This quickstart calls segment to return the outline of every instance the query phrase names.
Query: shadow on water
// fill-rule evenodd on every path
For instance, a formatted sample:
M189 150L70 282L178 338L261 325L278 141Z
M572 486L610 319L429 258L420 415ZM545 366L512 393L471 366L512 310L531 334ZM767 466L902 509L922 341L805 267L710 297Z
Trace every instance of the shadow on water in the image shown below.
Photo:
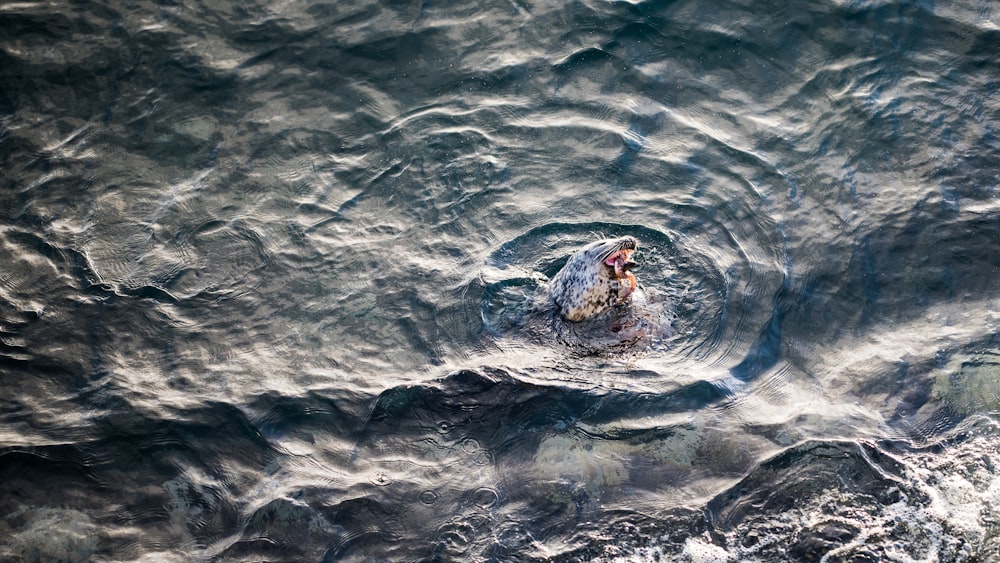
M430 384L385 390L376 400L365 425L353 436L352 465L368 476L365 510L340 513L329 523L345 528L343 541L327 558L388 556L381 518L391 518L395 542L438 534L432 557L479 557L490 553L529 558L541 545L600 515L599 502L616 497L631 485L654 488L659 477L678 482L695 470L698 444L692 442L692 431L685 426L619 427L623 411L637 419L683 413L700 409L726 398L726 390L702 381L663 395L610 391L599 392L530 383L505 370L458 371ZM364 540L364 529L381 531Z
M596 392L566 387L544 386L526 382L502 370L491 369L483 372L465 370L454 373L436 382L435 386L420 386L389 390L380 395L365 426L367 434L381 435L388 429L385 425L399 426L404 414L419 421L431 417L442 416L451 425L470 429L470 421L483 424L482 432L495 433L494 422L503 420L517 430L514 434L519 436L537 427L541 428L585 420L589 425L618 421L624 412L639 418L652 415L687 412L703 408L729 396L726 389L707 382L698 382L669 393L653 394L624 391ZM488 441L494 447L498 445L495 437Z
M94 418L92 427L75 438L72 443L4 448L0 453L3 511L20 532L8 536L5 554L40 559L55 557L68 561L89 560L99 552L114 553L123 558L141 557L140 545L170 545L180 543L193 548L212 544L241 526L242 508L238 499L274 458L274 450L242 413L231 406L209 403L195 409L175 413L173 419L160 419L140 406L103 404L105 414ZM74 511L52 507L50 492L54 489L65 498L77 498ZM51 488L41 492L30 483L40 478ZM112 535L101 529L119 529ZM112 494L116 502L105 501Z

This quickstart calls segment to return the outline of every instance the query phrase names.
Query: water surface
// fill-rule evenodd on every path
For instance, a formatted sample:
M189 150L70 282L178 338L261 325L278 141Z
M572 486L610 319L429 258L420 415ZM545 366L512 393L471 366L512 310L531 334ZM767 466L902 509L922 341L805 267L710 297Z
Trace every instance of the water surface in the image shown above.
M1000 21L992 2L680 2L257 2L9 3L0 7L0 541L3 559L31 561L410 561L650 560L729 561L984 561L1000 557L1000 307L1000 206L998 202ZM656 329L625 347L531 309L572 251L597 236L636 236L640 277Z

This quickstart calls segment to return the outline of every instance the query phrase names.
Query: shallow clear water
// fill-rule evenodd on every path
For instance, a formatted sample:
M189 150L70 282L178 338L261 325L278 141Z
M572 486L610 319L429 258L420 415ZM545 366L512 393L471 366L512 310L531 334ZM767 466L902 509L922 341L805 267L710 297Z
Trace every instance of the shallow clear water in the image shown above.
M0 6L0 551L6 561L318 561L414 560L985 561L1000 557L1000 167L1000 13L993 2L507 2L258 2L8 3ZM576 248L602 235L637 237L643 337L622 345L604 328L566 325L543 310L545 283Z

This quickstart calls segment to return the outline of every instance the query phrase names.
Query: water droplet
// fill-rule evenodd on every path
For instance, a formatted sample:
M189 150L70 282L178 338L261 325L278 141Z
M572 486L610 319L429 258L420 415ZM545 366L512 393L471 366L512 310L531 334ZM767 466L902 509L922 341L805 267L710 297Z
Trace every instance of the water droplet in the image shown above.
M447 552L454 555L460 554L466 551L475 538L476 534L475 528L464 522L453 522L440 527L438 535L439 541Z
M437 501L438 497L437 493L431 490L427 490L422 492L420 496L420 500L423 504L428 505L432 505Z
M477 513L466 515L465 521L471 526L478 531L481 531L485 527L493 522L492 518L485 514Z
M494 489L490 487L481 487L472 493L472 499L473 503L482 508L492 508L499 502L499 493Z
M495 536L495 542L504 548L511 549L517 549L525 547L531 543L531 536L525 527L521 524L517 522L509 522L501 524Z
M492 453L486 450L481 450L473 454L472 459L474 464L482 466L489 465L493 463L493 457Z
M441 421L436 424L438 433L443 434L447 434L452 428L451 422L445 421Z
M477 440L470 438L463 440L461 446L463 451L468 454L473 454L477 453L481 450L481 446Z

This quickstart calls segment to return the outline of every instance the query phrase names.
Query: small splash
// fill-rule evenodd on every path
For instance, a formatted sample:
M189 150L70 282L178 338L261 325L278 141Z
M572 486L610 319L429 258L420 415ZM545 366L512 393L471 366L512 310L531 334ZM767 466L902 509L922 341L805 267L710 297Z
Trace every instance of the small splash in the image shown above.
M666 347L670 337L674 334L672 323L675 317L670 300L659 295L655 291L641 287L632 294L630 300L590 319L578 322L565 321L556 315L551 315L550 326L558 341L571 348L587 354L638 354Z
M438 544L443 551L450 555L455 556L461 555L469 549L475 540L477 535L476 529L470 524L460 521L447 523L438 530Z
M712 544L708 539L700 538L689 538L684 544L683 550L680 555L683 561L693 563L729 563L732 559L727 551L721 547Z
M673 254L669 235L641 227L603 224L551 225L531 231L497 249L488 260L479 280L484 285L480 311L486 334L497 340L509 339L545 346L557 343L576 353L587 355L634 353L647 351L667 342L675 334L671 323L675 318L671 282L675 274L671 258ZM548 281L563 265L571 254L596 237L609 237L635 233L640 242L637 275L641 285L626 302L592 318L579 322L564 321L554 310L549 292Z

